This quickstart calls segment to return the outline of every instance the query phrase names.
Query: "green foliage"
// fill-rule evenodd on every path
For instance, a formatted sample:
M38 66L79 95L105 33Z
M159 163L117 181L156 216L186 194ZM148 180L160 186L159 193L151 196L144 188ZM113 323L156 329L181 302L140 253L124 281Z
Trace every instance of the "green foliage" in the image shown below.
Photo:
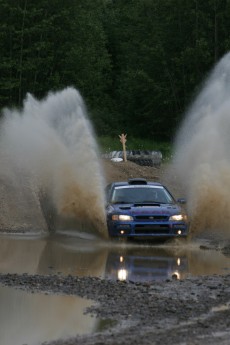
M68 0L64 1L56 0L0 0L0 107L9 106L21 106L26 93L30 92L40 99L51 90L57 90L67 86L73 86L79 90L85 101L97 135L102 136L114 136L118 133L127 132L135 138L148 139L154 142L169 141L173 138L185 111L201 83L213 66L230 48L230 0L209 0L205 1L191 0L115 0Z

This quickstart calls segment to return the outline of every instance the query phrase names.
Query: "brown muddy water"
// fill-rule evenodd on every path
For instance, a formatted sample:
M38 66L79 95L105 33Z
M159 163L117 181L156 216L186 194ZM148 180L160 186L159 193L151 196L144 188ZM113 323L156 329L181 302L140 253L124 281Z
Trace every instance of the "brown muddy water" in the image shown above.
M88 240L66 235L57 235L44 237L5 235L0 237L0 273L57 274L61 275L94 276L108 279L137 281L147 281L164 280L173 278L182 279L190 275L226 274L230 272L230 259L217 250L200 250L200 243L196 242L185 245L161 245L134 243L115 243L96 240ZM45 341L49 341L78 334L89 334L103 329L103 321L84 313L94 302L74 296L64 296L25 292L12 288L0 287L0 345L17 345L22 344L35 345Z
M33 294L13 288L0 287L0 345L15 345L26 344L31 345L40 344L45 341L50 341L62 337L73 336L77 334L84 334L93 332L97 330L97 326L99 321L89 315L84 315L84 309L92 305L92 301L73 296L63 296L39 294Z

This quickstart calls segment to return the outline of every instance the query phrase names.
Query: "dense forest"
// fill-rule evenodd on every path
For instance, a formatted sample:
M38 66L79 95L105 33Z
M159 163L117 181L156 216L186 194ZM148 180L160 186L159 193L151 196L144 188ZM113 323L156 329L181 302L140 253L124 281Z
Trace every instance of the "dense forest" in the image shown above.
M26 93L29 92L39 99L45 96L50 91L59 90L67 86L73 86L80 91L88 108L88 112L96 131L100 135L128 132L131 136L168 140L173 136L186 110L207 74L214 65L230 48L230 0L64 0L0 0L0 55L0 107L21 106Z

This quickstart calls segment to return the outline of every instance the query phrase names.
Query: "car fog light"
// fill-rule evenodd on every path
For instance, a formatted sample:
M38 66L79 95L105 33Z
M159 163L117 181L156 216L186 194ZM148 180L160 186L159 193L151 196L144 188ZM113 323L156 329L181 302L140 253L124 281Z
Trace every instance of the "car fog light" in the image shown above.
M125 269L122 269L118 270L118 280L123 281L127 280L128 275L128 271Z
M174 279L178 279L178 281L181 277L179 272L177 271L176 271L172 273L172 278Z

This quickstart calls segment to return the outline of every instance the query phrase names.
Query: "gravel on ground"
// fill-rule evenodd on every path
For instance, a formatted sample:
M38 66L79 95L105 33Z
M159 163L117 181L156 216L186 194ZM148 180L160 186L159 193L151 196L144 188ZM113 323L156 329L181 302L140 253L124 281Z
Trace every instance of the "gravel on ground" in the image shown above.
M188 277L182 280L170 279L159 282L154 281L142 283L129 281L124 282L92 277L81 277L56 275L0 274L0 284L26 290L30 293L39 292L50 294L68 294L75 295L96 301L94 305L84 312L97 316L100 320L113 320L113 327L92 334L77 336L70 339L62 339L49 343L49 345L76 345L80 344L89 345L123 345L133 345L137 344L150 345L162 344L167 345L217 345L230 345L230 275L218 275L194 277ZM103 163L106 183L136 177L141 177L162 182L170 188L177 197L181 197L181 190L173 174L167 176L167 164L157 168L139 166L131 162L115 163L104 159ZM224 255L230 256L230 245L222 241L222 249L218 238L211 234L207 243L201 250L222 250Z

